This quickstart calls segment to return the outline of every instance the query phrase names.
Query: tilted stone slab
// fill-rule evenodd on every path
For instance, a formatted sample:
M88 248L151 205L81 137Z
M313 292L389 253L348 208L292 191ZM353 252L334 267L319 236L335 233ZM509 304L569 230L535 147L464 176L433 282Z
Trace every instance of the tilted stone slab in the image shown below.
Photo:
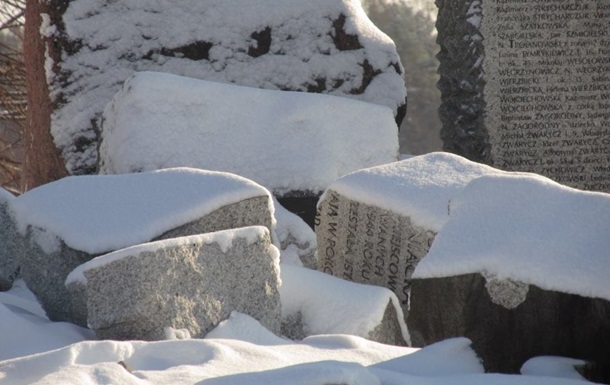
M472 180L484 174L500 172L492 168L474 163L454 155L442 153L434 153L398 162L358 171L333 182L319 202L316 229L318 252L318 270L351 281L382 286L392 290L398 298L404 313L408 312L410 280L417 264L427 253L436 234L448 218L448 206L451 199Z
M345 334L358 336L381 343L404 346L410 344L409 334L398 299L391 291L383 288L359 284L347 281L305 268L283 264L281 269L282 285L280 289L282 304L282 335L294 340L299 340L311 335L322 334Z
M271 243L270 233L264 226L249 227L159 241L132 247L101 256L79 267L69 275L66 285L75 303L86 304L86 316L88 325L100 338L120 340L165 340L167 328L186 329L192 337L200 338L235 311L250 315L271 331L278 334L280 327L281 307L278 289L279 283L279 252Z
M320 220L316 228L318 247L318 270L350 281L386 287L396 293L404 310L408 309L410 286L410 278L417 264L427 253L436 233L429 229L414 225L410 218L378 207L351 200L332 190L327 191L325 196L319 205Z
M23 246L21 243L21 237L19 237L13 220L7 210L11 201L16 198L5 189L0 189L0 291L5 291L10 289L14 281L19 275L19 264L20 256L23 251Z
M15 199L12 205L20 231L26 237L26 248L22 262L22 275L52 320L74 320L70 311L70 301L64 286L65 279L73 269L97 256L116 250L150 241L254 225L262 225L272 230L273 223L271 198L267 190L253 182L232 174L182 168L145 173L107 176L77 176L65 178L30 191Z
M560 185L546 178L532 174L516 174L485 175L471 182L451 203L451 216L437 236L428 254L417 267L413 276L411 304L408 321L414 344L424 345L455 336L465 336L471 339L487 370L516 373L527 359L537 356L565 356L607 365L610 354L610 288L608 281L610 266L608 259L610 223L610 195L583 191Z
M355 99L389 107L399 126L406 112L406 91L402 77L403 71L394 43L369 21L357 0L290 0L279 2L252 0L245 5L242 0L206 1L157 1L143 6L138 2L117 2L106 0L96 4L83 0L70 1L52 0L48 2L43 25L40 29L47 51L45 67L53 110L51 116L51 130L55 143L61 151L69 173L80 174L96 172L101 112L129 76L138 71L156 71L212 81L266 89L323 93ZM138 20L133 23L116 23L116 20Z

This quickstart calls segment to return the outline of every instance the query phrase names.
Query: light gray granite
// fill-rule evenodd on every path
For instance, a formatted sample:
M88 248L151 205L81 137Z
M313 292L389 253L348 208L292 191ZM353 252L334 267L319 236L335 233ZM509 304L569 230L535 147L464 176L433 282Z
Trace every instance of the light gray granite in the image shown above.
M280 327L281 307L278 290L279 282L279 256L276 248L272 245L268 230L261 226L251 227L179 238L142 245L118 251L101 257L79 268L84 278L76 279L71 275L66 286L77 304L86 304L87 324L100 338L120 340L165 340L167 328L186 329L194 339L201 337L229 316L233 310L252 316L272 332L279 333Z

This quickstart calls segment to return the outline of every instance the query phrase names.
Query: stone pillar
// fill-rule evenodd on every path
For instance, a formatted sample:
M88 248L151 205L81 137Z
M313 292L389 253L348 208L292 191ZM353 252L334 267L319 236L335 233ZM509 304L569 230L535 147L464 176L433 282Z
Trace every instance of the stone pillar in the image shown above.
M486 163L504 170L533 172L547 176L560 183L581 189L610 192L610 5L605 2L586 0L527 1L523 0L436 0L440 12L437 19L441 79L439 83L443 96L440 112L443 123L444 148L473 160Z

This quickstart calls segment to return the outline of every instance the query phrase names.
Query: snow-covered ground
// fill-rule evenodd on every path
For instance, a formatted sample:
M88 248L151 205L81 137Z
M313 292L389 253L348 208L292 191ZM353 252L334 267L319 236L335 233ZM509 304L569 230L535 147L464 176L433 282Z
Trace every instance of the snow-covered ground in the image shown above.
M572 366L580 361L556 358L545 358L533 360L526 365L527 375L484 374L482 366L465 338L450 339L421 349L384 345L348 335L324 335L309 337L299 342L293 342L273 335L248 316L234 313L203 339L190 339L150 342L134 341L122 342L97 340L90 331L71 324L49 322L21 280L10 291L0 294L0 384L7 385L57 384L92 385L194 384L287 385L314 385L337 384L360 385L442 385L446 384L463 385L575 385L582 384L582 380Z

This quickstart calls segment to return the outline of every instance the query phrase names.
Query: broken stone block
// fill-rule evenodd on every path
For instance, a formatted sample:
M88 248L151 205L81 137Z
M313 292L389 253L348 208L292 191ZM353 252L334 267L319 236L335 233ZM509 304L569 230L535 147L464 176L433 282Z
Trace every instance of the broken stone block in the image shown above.
M101 115L105 106L121 88L125 80L135 72L154 71L256 88L329 94L386 106L391 109L398 127L406 112L406 91L402 75L404 71L392 40L373 25L356 0L318 0L312 1L290 0L270 5L267 1L253 0L244 5L243 1L229 0L218 2L179 2L164 0L145 5L104 0L100 2L49 0L40 31L46 51L46 72L52 106L50 130L61 152L69 174L94 173L97 167ZM134 23L116 23L116 20L138 20ZM33 111L33 115L50 112L43 109Z
M282 303L282 335L293 340L299 340L311 335L322 334L346 334L358 336L381 343L404 346L410 344L409 335L398 299L392 292L384 288L358 284L337 278L309 269L283 264L281 268L282 285L280 292Z
M530 358L545 355L572 357L604 364L610 355L610 326L607 321L610 316L610 301L599 298L591 298L550 290L545 290L533 285L528 285L527 298L515 308L505 307L488 291L486 278L480 273L438 278L413 278L412 283L411 311L407 320L412 337L414 346L425 346L451 337L464 336L472 340L474 349L480 356L487 372L518 373L522 365Z
M98 257L80 266L69 275L66 284L75 304L87 304L80 312L85 313L88 325L100 338L120 340L161 340L166 338L167 330L186 330L191 337L200 338L235 311L251 316L272 332L278 333L280 329L281 306L278 289L279 283L279 251L272 245L269 231L263 226L248 227L159 241L135 246Z
M250 315L271 331L278 333L280 328L279 271L279 253L272 244L269 231L261 225L159 241L135 246L98 257L80 266L69 275L66 285L77 306L87 306L76 310L80 313L86 313L87 324L100 338L122 340L140 339L148 341L166 339L167 330L187 330L189 335L196 338L202 337L234 311Z
M427 253L436 235L449 217L448 209L450 201L472 180L482 175L501 172L490 167L474 163L458 156L444 153L432 153L401 161L355 172L347 175L331 184L320 200L316 225L318 270L351 281L385 287L393 291L399 299L404 314L408 314L411 277L418 263Z
M398 157L398 138L391 110L384 106L333 96L252 88L196 79L156 72L138 72L125 81L124 85L104 110L101 131L100 158L100 174L117 174L182 166L234 173L252 180L264 186L278 197L305 198L320 195L329 184L341 176L360 169L396 161Z
M610 243L607 235L610 231L610 195L583 191L563 186L538 175L513 173L482 176L471 182L451 202L449 219L438 234L428 254L418 265L412 278L411 307L407 321L415 345L422 346L451 337L464 336L472 340L474 349L479 353L488 372L517 373L527 359L539 356L565 356L587 361L602 368L610 355L610 297L608 252Z
M12 206L20 233L26 238L26 248L22 262L22 275L28 286L37 297L51 320L72 320L69 297L64 286L65 278L73 269L97 256L116 250L150 241L254 225L263 225L272 231L273 221L272 215L273 209L269 192L259 185L237 175L184 168L142 173L106 176L71 176L29 191L14 200Z

